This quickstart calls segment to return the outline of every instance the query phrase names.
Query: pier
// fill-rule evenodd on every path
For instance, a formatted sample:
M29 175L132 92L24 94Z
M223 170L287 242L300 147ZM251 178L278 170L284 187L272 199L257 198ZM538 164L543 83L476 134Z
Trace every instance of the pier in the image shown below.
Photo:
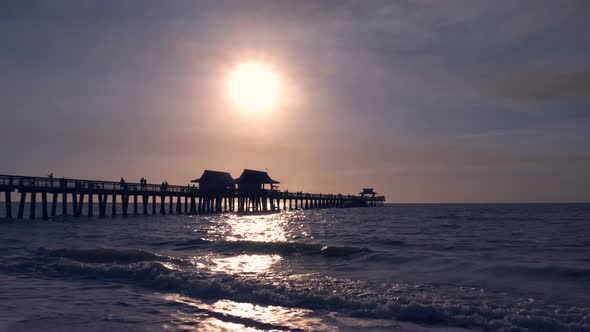
M278 190L277 181L272 180L265 172L245 170L240 178L233 180L230 175L219 176L215 174L224 172L206 171L201 178L191 181L200 185L178 185L138 183L62 178L9 175L0 175L0 199L4 198L5 216L0 217L22 219L25 215L26 202L28 197L28 219L47 219L58 216L95 216L102 217L122 215L177 214L220 213L226 212L247 213L275 212L282 210L363 207L383 206L385 200L385 196L378 196L370 189L364 189L360 195L320 194L284 191ZM13 211L12 193L18 192L18 211ZM42 211L37 211L39 203Z

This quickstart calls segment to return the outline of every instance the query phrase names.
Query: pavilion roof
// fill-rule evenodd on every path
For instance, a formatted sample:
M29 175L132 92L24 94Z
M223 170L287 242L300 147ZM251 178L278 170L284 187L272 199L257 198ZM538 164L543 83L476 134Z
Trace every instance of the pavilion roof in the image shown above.
M363 188L363 190L360 194L359 192L360 195L367 194L377 194L374 190L373 188Z
M236 183L240 184L278 184L281 182L271 179L267 172L260 171L248 169L245 169L240 176L240 177L235 180Z
M192 180L191 182L196 183L201 183L205 182L214 183L228 184L232 184L234 181L233 177L227 172L209 170L205 170L200 178Z

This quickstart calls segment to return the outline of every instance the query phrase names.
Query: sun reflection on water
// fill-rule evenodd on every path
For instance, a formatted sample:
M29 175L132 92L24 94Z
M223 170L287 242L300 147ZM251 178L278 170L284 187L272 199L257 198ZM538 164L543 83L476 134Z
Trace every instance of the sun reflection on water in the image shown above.
M209 225L206 232L207 236L213 240L238 241L271 242L286 242L292 239L309 235L309 230L301 223L297 222L305 217L301 211L281 211L283 212L266 215L246 215L228 214L213 216L209 219ZM196 230L196 232L203 232L202 226Z
M236 256L216 258L212 259L213 266L210 267L212 271L227 273L261 274L268 271L275 264L281 261L282 257L278 255L250 255L245 254Z
M200 272L209 272L213 275L224 274L239 275L244 278L263 280L282 279L285 275L285 261L281 255L274 252L275 243L291 242L303 238L311 238L309 226L303 221L304 215L299 211L284 211L270 215L245 215L229 214L206 216L206 226L202 222L193 224L192 232L198 233L210 243L212 250L196 252L191 261ZM170 295L167 300L189 305L192 309L175 311L174 318L177 326L187 330L204 331L251 331L297 329L330 331L334 329L315 313L306 309L260 305L245 303L224 299L213 302L205 302L177 295Z
M206 238L221 247L228 244L229 250L218 254L211 252L193 256L192 263L199 269L219 273L254 275L264 274L272 271L273 267L284 259L278 254L254 253L248 253L249 247L258 243L267 243L288 242L292 235L293 228L291 224L296 220L297 213L292 211L288 212L284 211L280 213L269 215L246 215L228 214L220 216L212 216L208 218L208 226L198 225L193 231L203 233L206 228ZM296 231L300 234L308 234L304 231Z
M306 309L259 305L228 300L219 300L211 303L207 303L178 295L163 295L165 300L180 304L186 305L188 310L178 310L173 316L176 322L186 330L203 331L257 331L294 329L307 330L336 331L334 327L310 310Z
M226 240L231 241L237 241L242 240L264 242L282 242L287 240L285 227L287 223L287 218L280 214L275 215L257 216L232 216L226 221L231 229L231 233L227 234Z

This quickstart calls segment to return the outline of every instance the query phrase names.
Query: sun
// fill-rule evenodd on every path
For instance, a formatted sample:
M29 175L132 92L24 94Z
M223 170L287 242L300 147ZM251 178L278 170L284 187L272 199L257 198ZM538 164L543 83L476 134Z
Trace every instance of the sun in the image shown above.
M230 74L227 83L227 87L230 99L240 110L250 112L270 111L277 106L279 100L280 88L280 81L278 75L272 67L264 63L258 62L246 62L237 66Z

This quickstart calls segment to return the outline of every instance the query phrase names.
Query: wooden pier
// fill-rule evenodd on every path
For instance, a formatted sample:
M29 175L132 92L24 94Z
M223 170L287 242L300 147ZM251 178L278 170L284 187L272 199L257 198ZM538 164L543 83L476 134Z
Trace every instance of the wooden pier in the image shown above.
M221 191L207 190L204 186L189 185L183 186L179 185L115 182L79 179L6 175L0 175L0 200L4 195L5 207L5 215L0 217L22 219L25 215L26 202L28 197L28 219L38 218L47 219L58 216L96 216L101 217L122 215L123 216L143 214L189 214L230 212L245 213L271 212L284 210L358 207L372 207L384 205L384 196L367 195L317 194L297 192L281 191L272 186L268 189L248 190L243 190L248 186L238 184ZM19 192L18 211L13 211L12 192ZM40 215L37 210L40 195Z

